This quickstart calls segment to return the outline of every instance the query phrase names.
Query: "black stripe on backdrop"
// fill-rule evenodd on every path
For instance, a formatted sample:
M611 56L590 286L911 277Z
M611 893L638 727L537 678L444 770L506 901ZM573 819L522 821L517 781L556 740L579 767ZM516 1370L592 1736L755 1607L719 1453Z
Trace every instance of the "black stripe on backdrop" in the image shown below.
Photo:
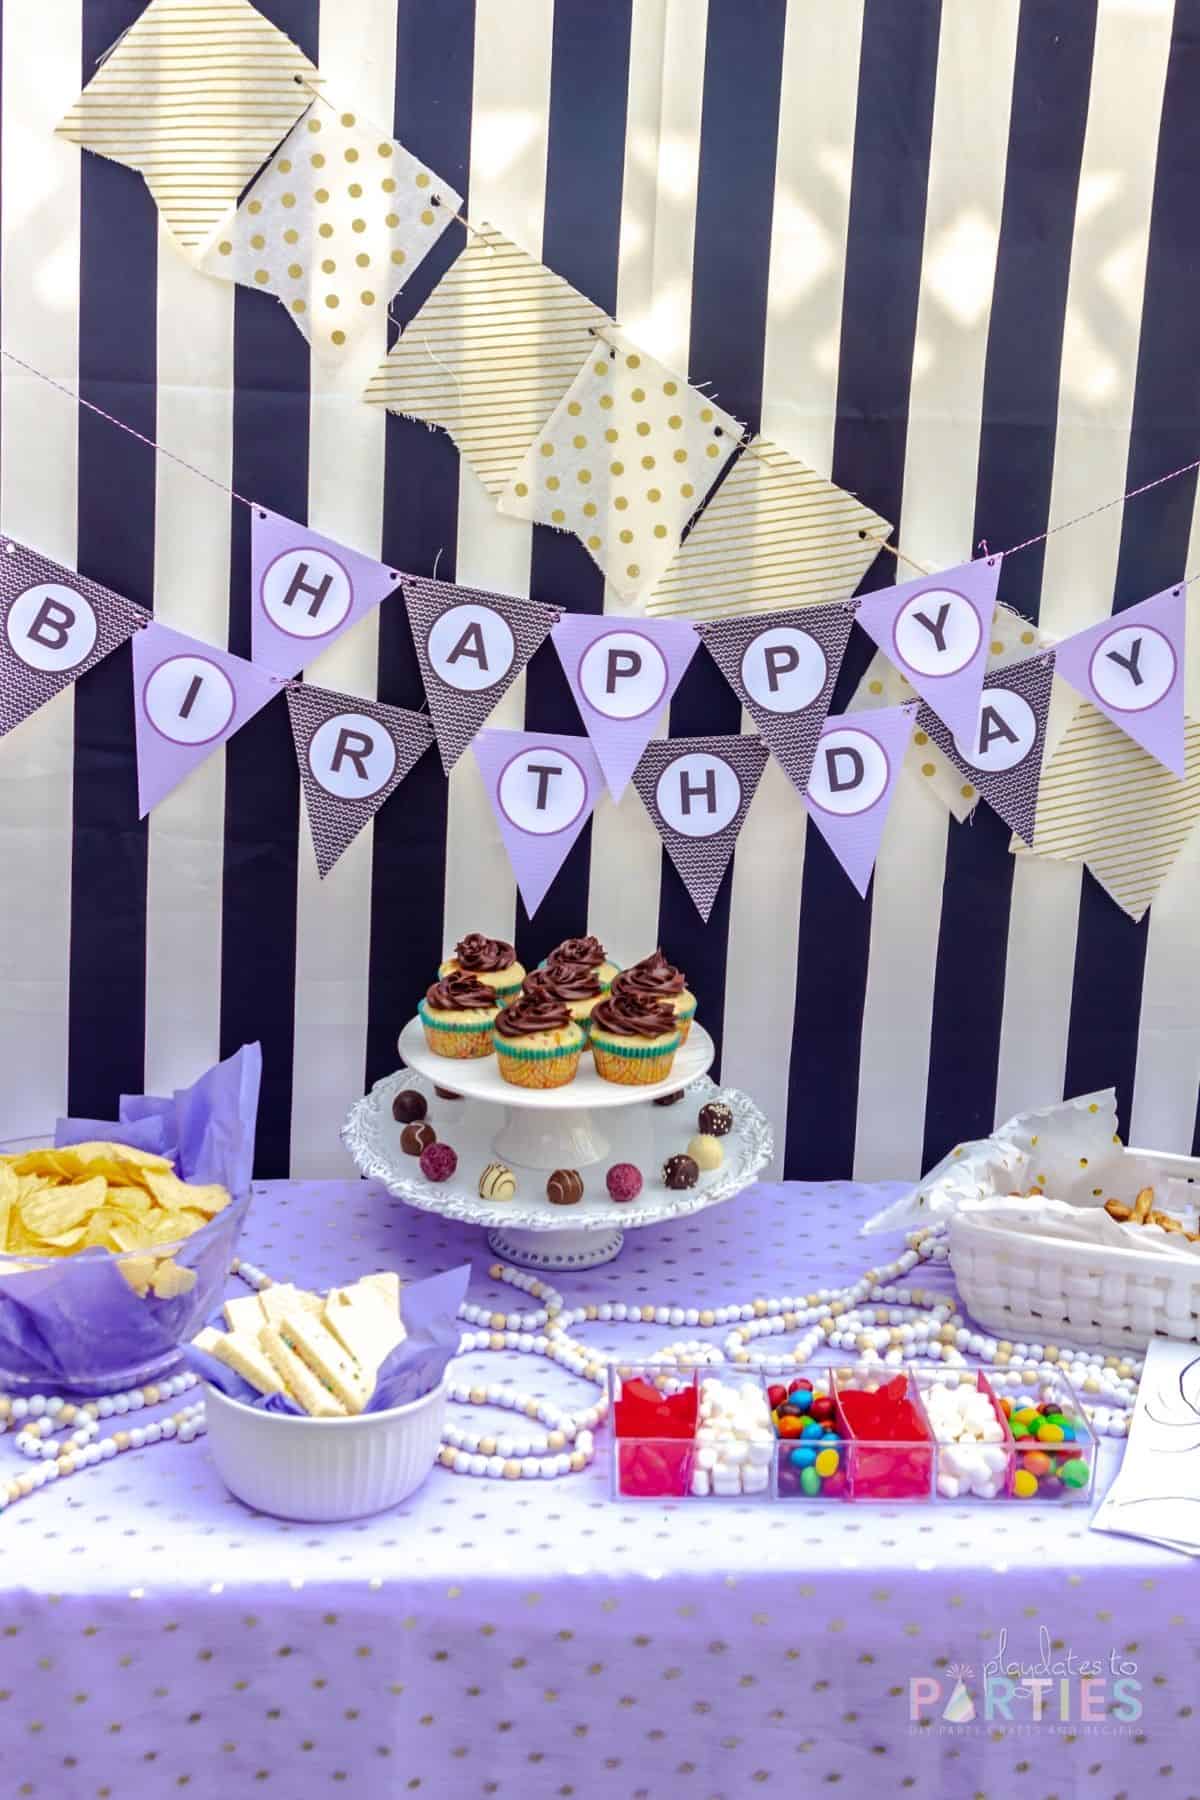
M628 88L632 1L557 0L554 11L542 260L613 316L616 308ZM517 954L532 967L556 942L584 931L588 913L591 831L590 820L573 846L532 923L518 895L516 934ZM601 613L604 600L604 578L575 536L535 524L532 535L530 595L537 600L583 613ZM547 641L529 663L526 688L525 722L528 729L569 734L581 732L581 721L553 646Z
M694 241L689 373L729 411L755 431L761 420L763 365L786 7L786 0L759 0L750 8L734 0L709 0ZM732 865L726 873L707 924L702 920L671 861L663 855L658 934L671 959L687 970L704 1022L717 1043L719 1068L725 1006ZM693 659L672 703L670 731L673 736L740 731L741 706L711 658L702 652Z
M68 1104L73 1113L112 1117L119 1092L141 1092L144 1074L147 869L147 826L138 816L130 647L126 644L76 683L70 918ZM110 161L84 152L81 161L79 392L153 439L156 414L156 288L158 225L154 203L139 175ZM81 407L78 419L78 570L149 608L154 603L155 452ZM89 80L100 57L142 11L144 0L100 0L82 10L82 79ZM97 871L105 870L103 899L97 897Z
M441 960L449 788L435 749L423 755L394 800L375 816L372 872L366 1077L370 1085L396 1067L396 1035ZM402 143L465 196L468 188L475 19L474 0L401 0L398 8L393 131ZM382 554L392 567L454 579L460 463L450 437L388 412L386 418ZM378 696L385 703L421 708L425 696L403 604L398 596L384 604L379 613ZM452 224L433 253L397 297L391 310L397 322L407 323L462 247L462 227Z
M1046 528L1051 497L1062 347L1078 184L1088 113L1095 19L1070 0L1024 0L1019 19L1002 212L987 348L973 537L1000 547ZM982 803L968 822L949 826L933 1000L922 1168L928 1167L958 1140L985 1136L993 1129L1006 978L1006 956L1014 865L1008 827ZM1001 574L1001 598L1035 622L1039 613L1044 546L1039 544L1006 561Z
M258 1122L256 1173L263 1177L286 1175L289 1163L292 1106L299 835L299 779L284 697L281 693L234 735L227 745L222 904L221 1052L227 1056L245 1042L260 1040L263 1048L263 1080ZM232 485L237 491L298 522L308 519L309 363L308 344L272 295L235 287ZM231 502L231 558L228 648L248 659L251 646L250 520L246 505ZM260 9L315 62L318 55L319 0L260 0Z
M886 517L899 522L924 230L940 21L940 0L914 0L900 8L885 0L865 0L847 242L832 476ZM819 833L809 829L806 837L790 1070L785 1175L816 1180L848 1176L853 1168L863 1015L870 945L871 897L860 903ZM844 706L869 660L865 634L855 629L835 694L834 711ZM864 592L887 586L896 576L892 558L879 557L861 586Z
M1177 0L1160 124L1126 486L1131 488L1197 455L1197 420L1200 416L1200 311L1195 296L1199 264L1195 197L1200 186L1200 115L1195 104L1200 76L1200 0ZM1116 1085L1120 1125L1127 1131L1131 1116L1149 916L1132 923L1085 870L1082 886L1066 1064L1067 1095ZM1123 610L1183 577L1196 491L1194 472L1127 503L1123 518L1113 610Z

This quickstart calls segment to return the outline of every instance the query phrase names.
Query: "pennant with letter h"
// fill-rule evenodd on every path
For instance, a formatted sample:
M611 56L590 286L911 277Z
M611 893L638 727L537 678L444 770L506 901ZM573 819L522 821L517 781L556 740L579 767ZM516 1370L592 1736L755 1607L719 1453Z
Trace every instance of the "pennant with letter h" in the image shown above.
M140 817L144 817L219 745L234 734L280 692L281 681L251 662L153 621L135 637L133 647L134 705Z
M1177 777L1184 779L1184 656L1186 629L1186 603L1183 585L1177 585L1067 638L1056 647L1056 670L1087 700Z
M1033 842L1044 749L1056 654L1047 649L994 672L984 683L971 731L952 735L927 705L921 708L917 723L980 795L1027 845Z
M591 814L604 783L595 749L587 738L516 730L488 729L475 736L473 749L528 916L533 916Z
M700 643L695 627L686 621L619 620L611 617L565 613L550 633L614 801L619 801L648 743L662 710L669 704Z
M435 737L427 714L358 698L300 683L287 689L289 715L319 874L323 879L347 847L403 781Z
M910 738L917 702L895 707L868 710L825 718L805 797L805 809L861 897L866 897L897 777Z
M990 632L1002 562L1001 555L993 555L866 595L858 601L857 621L931 709L956 736L968 737L974 729L989 650Z
M252 659L279 676L290 677L321 654L327 647L396 588L401 574L368 556L254 503L251 507Z
M769 754L765 742L757 735L735 734L653 741L648 747L632 779L675 867L703 920L708 920Z

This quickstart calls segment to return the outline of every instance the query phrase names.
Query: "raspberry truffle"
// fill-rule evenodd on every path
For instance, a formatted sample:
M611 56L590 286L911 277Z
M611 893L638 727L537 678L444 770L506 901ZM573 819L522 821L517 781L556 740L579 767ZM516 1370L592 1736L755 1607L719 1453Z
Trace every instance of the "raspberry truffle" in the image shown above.
M420 1154L420 1166L422 1173L427 1179L438 1182L447 1180L456 1172L458 1160L456 1153L449 1145L439 1142L428 1145Z
M612 1200L619 1202L626 1202L635 1199L641 1191L643 1184L642 1176L639 1170L629 1162L615 1164L607 1171L606 1178L607 1189Z

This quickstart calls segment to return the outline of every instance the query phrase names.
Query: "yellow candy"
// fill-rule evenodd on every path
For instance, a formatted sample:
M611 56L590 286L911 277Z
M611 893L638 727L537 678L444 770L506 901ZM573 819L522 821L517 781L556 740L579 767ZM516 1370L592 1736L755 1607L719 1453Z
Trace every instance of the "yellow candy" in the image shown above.
M838 1470L840 1458L836 1450L829 1448L817 1453L813 1466L818 1476L825 1478L834 1474Z
M1026 1407L1014 1412L1011 1417L1017 1422L1029 1425L1041 1417L1034 1408Z
M1019 1470L1015 1475L1013 1481L1013 1491L1015 1496L1021 1498L1029 1498L1036 1494L1038 1487L1038 1483L1035 1476L1023 1470Z
M1045 1423L1038 1427L1036 1434L1039 1441L1050 1443L1058 1443L1064 1441L1064 1434L1061 1426Z

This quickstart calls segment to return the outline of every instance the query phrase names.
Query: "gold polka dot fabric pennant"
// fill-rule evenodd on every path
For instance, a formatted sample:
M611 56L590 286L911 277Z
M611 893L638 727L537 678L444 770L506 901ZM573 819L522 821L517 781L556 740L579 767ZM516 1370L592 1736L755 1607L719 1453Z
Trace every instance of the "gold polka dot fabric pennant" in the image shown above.
M579 537L615 589L626 599L637 600L649 593L672 559L688 521L699 508L743 435L740 422L612 327L592 347L569 390L535 438L500 500L500 511L572 531Z
M461 254L403 332L363 393L366 401L446 430L494 499L500 497L538 430L565 394L594 342L594 331L611 326L607 314L489 223L474 228Z
M275 293L321 359L340 362L387 309L388 302L449 226L462 198L383 131L360 119L354 108L333 101L315 103L294 127L241 202L223 219L199 265L204 272Z
M56 130L91 151L140 170L177 245L195 261L215 226L312 99L322 77L302 51L246 0L152 0L100 66Z

